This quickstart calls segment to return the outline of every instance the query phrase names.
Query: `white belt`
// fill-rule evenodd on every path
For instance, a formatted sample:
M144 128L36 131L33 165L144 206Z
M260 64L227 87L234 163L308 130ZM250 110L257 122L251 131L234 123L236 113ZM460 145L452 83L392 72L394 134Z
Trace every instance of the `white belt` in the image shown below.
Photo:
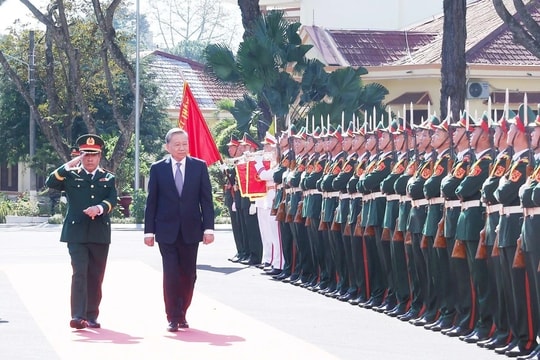
M311 189L303 191L304 196L312 195L317 194L321 194L321 192L319 190L315 189Z
M339 191L335 191L333 192L329 192L325 193L327 194L327 197L331 198L335 197L339 197L340 193Z
M460 207L461 205L461 201L459 200L446 200L445 203L445 207L447 208L451 208Z
M352 196L348 193L340 193L339 198L342 199L350 199L351 197Z
M363 194L359 192L351 194L351 199L353 199L362 198Z
M391 194L386 196L387 201L391 201L400 200L400 195L398 194Z
M411 201L410 197L406 195L400 195L400 202L404 202L403 203Z
M428 199L428 202L430 205L443 204L445 201L443 197L434 197L436 198L432 198Z
M427 199L419 199L417 200L411 200L412 207L418 207L429 204Z
M532 217L536 215L540 215L540 207L534 207L532 208L523 208L523 212L525 216L527 216Z
M302 191L303 190L299 187L294 187L290 189L292 190L291 191L294 193Z
M495 213L496 212L500 212L502 208L502 204L495 204L493 205L486 205L486 210L487 214Z
M517 205L518 206L508 206L504 207L504 205L501 210L501 214L508 216L512 214L517 214L522 213L523 210L522 210L521 206Z
M386 196L380 192L372 192L374 193L364 194L363 196L363 200L366 201L372 200L378 198Z
M278 184L276 185L276 189L280 189L283 188L283 183Z
M476 207L481 207L482 205L481 201L479 200L469 200L471 201L462 202L461 205L462 210L465 210L469 208Z

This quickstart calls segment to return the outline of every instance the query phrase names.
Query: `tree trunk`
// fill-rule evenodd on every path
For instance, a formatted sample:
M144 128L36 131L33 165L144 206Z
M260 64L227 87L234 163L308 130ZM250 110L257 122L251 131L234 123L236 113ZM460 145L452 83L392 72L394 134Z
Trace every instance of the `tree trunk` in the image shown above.
M496 11L499 16L509 27L515 40L537 57L540 58L540 25L532 18L531 13L534 9L532 7L537 7L538 3L535 1L526 6L523 1L515 0L513 2L520 20L514 18L505 6L503 0L493 0L493 4Z
M466 70L465 45L467 33L466 28L466 0L443 0L444 17L442 51L441 56L442 61L441 72L441 98L440 102L441 120L446 118L447 114L447 103L449 96L451 100L451 113L455 122L460 112L464 107L466 87Z
M261 15L260 10L259 4L259 0L238 0L238 4L241 11L242 21L243 26L244 30L243 38L244 40L250 35L252 26L256 19Z

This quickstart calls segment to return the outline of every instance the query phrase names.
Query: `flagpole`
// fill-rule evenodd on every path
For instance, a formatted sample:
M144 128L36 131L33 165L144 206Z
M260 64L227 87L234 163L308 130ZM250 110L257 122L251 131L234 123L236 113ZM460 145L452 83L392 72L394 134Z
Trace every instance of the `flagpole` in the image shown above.
M134 189L135 191L139 190L140 166L139 162L140 156L139 136L140 128L140 100L139 102L140 94L139 84L140 82L140 54L140 7L139 0L136 0L136 68L135 101L135 148L134 171Z

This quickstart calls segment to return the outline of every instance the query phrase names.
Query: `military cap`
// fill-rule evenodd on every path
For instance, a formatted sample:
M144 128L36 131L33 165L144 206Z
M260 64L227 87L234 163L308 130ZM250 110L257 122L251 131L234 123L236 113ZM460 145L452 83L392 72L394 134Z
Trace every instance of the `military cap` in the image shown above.
M328 127L321 137L325 137L326 138L332 136L336 131L335 127L331 124L330 123Z
M301 127L299 131L295 134L293 136L298 139L306 140L307 138L307 134L306 129L305 127Z
M91 154L102 153L104 146L104 142L102 138L96 135L92 134L86 134L79 137L76 141L76 143L81 153L87 153Z
M435 127L438 129L448 132L449 128L451 125L451 118L450 116L446 116L448 117L438 125Z
M275 145L277 144L277 139L271 134L267 131L264 138L262 142L262 144L266 144Z
M432 115L432 116L417 126L418 129L427 130L435 130L440 123L440 122L439 118L434 115Z
M387 132L393 134L394 134L399 130L399 126L398 119L393 119L395 120L392 120L388 126L388 127L382 129L381 131Z
M252 148L256 150L260 150L261 149L261 145L250 135L248 133L244 133L242 140L240 142L241 145L248 145Z
M328 136L336 138L340 143L343 139L342 130L340 125L339 124L336 130L330 133L330 131Z
M536 116L530 107L523 104L521 104L518 113L520 118L524 123L526 120L527 124L523 124L528 127L533 127L538 126L536 123ZM526 111L527 115L525 117L525 113Z
M226 145L229 146L236 146L240 145L240 143L237 137L233 134L232 133L230 140Z
M503 110L503 113L501 117L498 122L495 122L491 125L496 126L500 126L502 131L506 134L509 130L509 124L510 126L508 119L506 118L506 114ZM516 115L512 110L508 110L508 118L511 119L515 117Z
M343 132L343 137L352 137L354 135L353 130L353 122L349 122L349 124L347 130Z
M454 127L465 128L467 132L468 131L472 131L472 129L471 124L474 122L472 118L468 115L466 111L465 111L461 113L461 115L459 121L453 124L450 125Z
M489 119L487 112L484 112L482 116L478 121L471 124L472 127L475 128L479 127L482 128L482 131L489 133L490 124Z
M322 131L320 127L318 125L313 131L311 135L314 137L312 138L319 139L321 137Z

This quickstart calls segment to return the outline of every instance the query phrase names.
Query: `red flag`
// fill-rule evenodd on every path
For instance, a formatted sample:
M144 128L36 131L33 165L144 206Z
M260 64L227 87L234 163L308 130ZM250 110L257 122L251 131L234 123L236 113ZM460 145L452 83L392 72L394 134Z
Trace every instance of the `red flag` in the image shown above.
M200 109L191 91L187 82L184 82L184 88L183 99L180 107L180 111L178 123L178 127L184 129L188 134L190 155L206 161L207 165L209 166L218 161L221 160L221 156L214 141Z

